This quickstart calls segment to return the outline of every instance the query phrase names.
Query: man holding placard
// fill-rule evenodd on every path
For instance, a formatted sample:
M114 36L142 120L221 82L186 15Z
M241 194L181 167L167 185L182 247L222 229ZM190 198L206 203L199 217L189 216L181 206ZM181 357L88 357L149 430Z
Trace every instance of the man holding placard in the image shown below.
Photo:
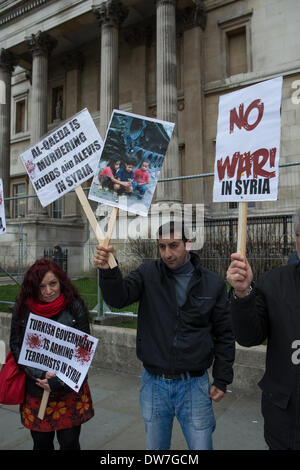
M300 450L300 398L299 393L300 379L299 370L300 356L299 352L300 344L300 263L285 265L263 274L252 287L252 281L253 277L251 268L246 258L238 253L231 255L232 261L227 272L227 279L233 288L231 306L232 319L235 334L238 342L242 345L248 347L261 344L267 338L267 345L266 368L265 373L259 385L262 390L262 412L265 424L265 439L270 448L275 450L292 449ZM294 219L297 252L300 257L300 209Z
M123 278L119 268L109 269L108 254L114 252L113 247L98 246L94 264L100 269L100 284L105 301L112 306L121 308L139 300L139 307L137 337L137 355L143 363L143 371L140 401L147 434L147 449L170 449L172 427L175 414L183 430L189 449L212 449L212 436L215 426L215 420L211 400L217 402L223 397L227 386L233 380L234 341L231 329L225 283L220 277L201 266L198 256L190 251L190 245L185 226L171 222L159 228L157 236L161 259L143 264L136 270ZM212 364L213 383L210 387L207 370Z

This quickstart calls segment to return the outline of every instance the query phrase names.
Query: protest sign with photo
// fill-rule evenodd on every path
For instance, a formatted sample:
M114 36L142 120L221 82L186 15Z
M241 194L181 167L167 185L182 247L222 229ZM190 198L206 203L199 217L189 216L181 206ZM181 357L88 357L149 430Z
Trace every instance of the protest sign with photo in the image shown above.
M125 112L114 110L109 124L97 170L94 177L89 194L89 199L140 215L146 216L149 210L158 179L174 127L173 123L158 120Z
M282 77L278 77L239 90L219 97L219 105L214 176L213 202L226 202L269 201L277 199L278 187L281 123L280 112L282 88Z
M6 233L6 227L5 208L4 200L3 187L3 183L1 177L0 180L0 235Z
M47 135L43 136L40 141L26 150L20 156L38 197L43 207L48 205L94 176L94 174L99 160L103 142L94 122L87 109L84 109Z
M88 334L76 329L37 315L30 313L18 362L20 364L55 373L57 377L78 393L85 378L92 361L98 341L98 339Z

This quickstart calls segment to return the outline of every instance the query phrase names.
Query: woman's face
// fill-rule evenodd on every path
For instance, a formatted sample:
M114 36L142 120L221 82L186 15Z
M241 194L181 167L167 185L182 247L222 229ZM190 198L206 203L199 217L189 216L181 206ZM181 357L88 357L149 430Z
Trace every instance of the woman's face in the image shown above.
M42 280L40 286L40 292L39 299L43 302L48 303L52 302L57 299L60 295L60 284L58 278L50 271L48 271Z

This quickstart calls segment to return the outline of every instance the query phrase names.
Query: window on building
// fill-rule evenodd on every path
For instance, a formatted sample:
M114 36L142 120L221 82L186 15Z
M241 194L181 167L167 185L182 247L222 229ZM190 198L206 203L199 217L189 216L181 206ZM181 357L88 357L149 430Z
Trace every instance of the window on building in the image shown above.
M230 202L228 203L229 205L229 209L237 209L238 207L238 203L236 202ZM248 204L248 208L255 208L255 202L253 201L251 201L246 204Z
M227 42L227 72L229 76L241 73L245 73L248 71L247 62L247 49L246 34L246 30L245 25L244 27L235 29L227 32L226 34Z
M12 122L12 134L19 138L20 134L24 134L28 132L28 92L16 96L15 95L13 99Z
M52 89L52 122L63 119L63 86L59 86Z
M62 217L62 198L60 198L53 202L52 207L52 218L53 218L57 219Z
M13 218L17 218L21 217L24 218L26 213L26 199L21 197L26 195L26 183L21 182L23 183L17 183L13 184L12 189L13 196L19 198L13 200L12 209L12 216Z
M16 114L15 127L15 131L16 133L25 132L26 130L26 100L24 99L17 102L16 103Z
M218 25L220 29L221 39L221 53L223 68L223 76L225 77L243 73L251 72L252 66L251 37L251 23L252 11L249 12L241 16L229 19L219 20Z

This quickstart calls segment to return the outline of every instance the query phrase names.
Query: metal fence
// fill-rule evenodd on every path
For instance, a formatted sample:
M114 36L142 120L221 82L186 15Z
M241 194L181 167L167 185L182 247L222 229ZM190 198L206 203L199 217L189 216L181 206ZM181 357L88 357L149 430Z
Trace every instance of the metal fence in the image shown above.
M286 263L289 255L294 248L294 236L292 224L292 214L295 206L299 206L300 194L298 187L300 176L300 161L280 165L283 170L280 176L282 183L279 189L281 203L280 212L287 212L283 215L263 216L252 216L250 211L248 212L247 227L247 256L253 268L255 277L267 270ZM204 222L205 237L204 246L199 252L202 264L225 278L227 268L230 262L230 254L236 250L237 242L237 217L231 217L226 210L226 217L206 218ZM15 226L14 232L7 232L17 243L17 249L11 250L5 249L0 252L0 271L2 270L8 279L17 284L21 282L28 259L32 258L25 226L20 219L20 223ZM205 180L207 188L211 188L213 173L204 173L179 177L161 179L157 183L179 180ZM97 292L97 297L93 294L81 291L82 293L93 298L97 304L93 308L98 314L103 305L100 292ZM95 243L87 240L87 249L91 268L93 265L93 261ZM23 195L4 199L8 201L25 200L35 195L25 196ZM206 200L212 201L210 190L206 190ZM140 259L150 258L149 253L141 254ZM68 260L66 256L64 269L68 271ZM48 250L44 254L47 258L53 254ZM276 202L269 203L271 207L276 208ZM290 182L287 190L285 187L286 180ZM283 211L282 204L286 200L286 206ZM262 205L257 212L263 213ZM127 259L131 256L127 254ZM12 269L13 264L16 268Z
M252 267L255 278L265 271L286 263L289 256L295 248L293 220L293 215L276 215L278 216L254 217L248 217L247 222L247 257ZM237 242L237 230L238 218L222 219L208 219L204 221L205 231L205 241L202 249L199 254L203 265L225 278L227 269L229 265L231 253L236 252Z
M68 249L62 249L62 251L61 256L57 259L54 249L47 249L49 250L44 250L44 258L52 260L56 262L58 262L59 266L67 273L68 271Z

